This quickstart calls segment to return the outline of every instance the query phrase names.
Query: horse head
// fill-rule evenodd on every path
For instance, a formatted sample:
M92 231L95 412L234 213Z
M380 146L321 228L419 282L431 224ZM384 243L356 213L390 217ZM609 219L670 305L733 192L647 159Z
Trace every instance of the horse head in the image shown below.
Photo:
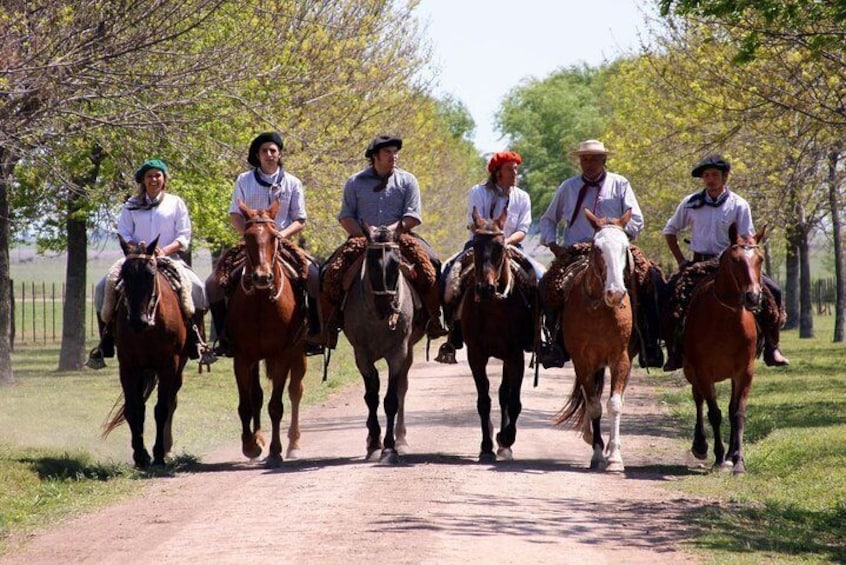
M737 227L734 222L729 229L730 246L720 255L720 264L715 281L715 289L720 299L732 306L735 301L728 297L736 296L739 307L752 311L759 309L762 300L761 279L761 273L764 256L758 244L766 240L766 227L752 236L744 236L738 233Z
M159 297L158 286L156 250L159 239L158 235L148 246L143 241L137 244L127 242L119 234L119 242L125 256L119 275L123 288L123 302L127 311L127 317L130 327L136 332L140 332L149 327L155 326L155 316Z
M618 219L599 218L586 208L585 214L589 222L595 231L593 242L593 253L591 261L600 272L596 275L603 280L603 301L610 307L616 307L620 305L627 293L624 277L624 272L628 261L629 245L629 240L623 226L631 219L632 211L628 210Z
M480 216L474 206L472 213L473 223L471 227L473 235L472 243L474 256L475 286L476 300L489 298L497 295L497 291L504 279L506 285L511 274L507 266L507 256L505 240L503 229L507 215L507 206L503 210L499 217L494 219L487 219Z
M278 200L274 200L270 207L265 210L254 210L248 207L240 198L237 205L245 218L245 229L243 234L247 259L246 270L244 274L244 279L255 288L265 290L273 287L276 279L275 266L278 248L278 232L275 220L280 204Z
M375 302L378 315L381 319L385 319L397 311L399 303L399 288L401 277L400 267L402 260L399 243L400 229L388 226L371 226L362 221L361 226L367 242L363 267L363 277L366 279Z

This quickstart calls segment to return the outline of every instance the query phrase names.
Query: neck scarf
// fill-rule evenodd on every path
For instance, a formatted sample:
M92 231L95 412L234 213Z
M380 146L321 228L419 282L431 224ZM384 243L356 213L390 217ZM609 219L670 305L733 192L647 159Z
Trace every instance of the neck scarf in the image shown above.
M141 196L134 196L128 199L126 203L127 209L132 211L139 210L149 210L158 206L163 200L165 193L163 189L154 199L151 199L145 194Z
M691 209L698 209L706 205L712 207L718 208L724 204L728 198L729 194L728 188L725 188L723 192L715 199L711 198L707 193L707 189L703 189L703 191L691 197L685 207Z
M599 190L602 186L606 178L606 172L603 172L596 180L589 180L583 174L581 177L583 184L579 191L576 204L573 210L568 226L572 226L579 214L588 188L593 187L597 187L597 201L599 196Z
M254 169L254 177L257 183L261 186L274 190L278 188L279 186L280 179L285 177L280 166L277 170L273 176L273 181L271 184L263 179L259 168L258 167Z

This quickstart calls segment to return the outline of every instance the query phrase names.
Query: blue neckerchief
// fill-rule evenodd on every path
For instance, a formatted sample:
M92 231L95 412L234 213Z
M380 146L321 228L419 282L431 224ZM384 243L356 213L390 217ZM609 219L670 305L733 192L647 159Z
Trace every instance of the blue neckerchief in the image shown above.
M269 183L262 178L258 166L254 170L254 178L258 184L264 187L271 188L271 190L279 188L280 179L284 178L284 172L281 167L277 171L274 183Z
M688 201L685 207L691 209L697 209L706 205L715 208L722 206L728 198L729 194L729 190L725 189L721 195L715 200L708 197L705 188L703 191L692 196Z

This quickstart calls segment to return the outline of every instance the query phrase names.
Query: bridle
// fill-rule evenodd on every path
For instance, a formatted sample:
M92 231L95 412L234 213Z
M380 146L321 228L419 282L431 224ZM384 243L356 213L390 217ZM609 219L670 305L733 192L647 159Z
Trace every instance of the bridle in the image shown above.
M275 229L276 225L275 218L257 217L246 220L245 225L245 233L247 227L253 224L270 224L272 234L274 238L274 248L270 263L274 273L270 286L271 292L268 297L271 302L277 300L282 293L284 286L284 277L279 266L279 252L280 246L278 234ZM240 284L241 288L246 295L250 295L254 293L256 288L252 282L252 277L247 275L254 272L255 266L250 255L249 251L246 251L246 263L243 276L241 277ZM279 281L278 288L275 288L277 279Z
M753 313L757 313L760 309L761 305L761 295L759 294L758 304L752 308L747 308L743 299L744 292L742 290L742 286L733 269L729 268L731 279L737 292L739 306L732 306L721 299L716 290L716 283L712 287L712 291L717 302L722 306L733 312L739 311L742 309L746 309ZM721 262L722 260L722 255L733 249L741 249L745 252L752 251L756 251L760 248L757 244L741 243L736 243L725 249L721 254Z
M589 307L594 309L605 303L602 296L606 284L605 275L596 273L596 266L594 260L591 258L583 280L582 289L585 297L589 302ZM592 278L598 280L603 289L598 299L591 295L590 281ZM630 246L626 246L626 266L631 270L633 269L634 261ZM613 228L626 234L624 227L612 223L608 223L601 226L597 234L604 230ZM602 252L598 251L594 242L594 252Z
M147 303L146 312L148 321L148 325L154 325L155 321L155 315L159 305L161 296L159 284L158 270L156 264L157 256L144 253L130 253L125 256L125 260L136 259L146 260L156 267L156 271L153 277L153 288ZM130 309L127 292L125 290L125 278L124 281L124 291L122 294L122 300L126 311L127 319L129 319Z
M495 278L497 285L493 295L495 299L502 300L509 297L514 287L514 277L512 277L510 271L507 267L509 263L509 254L507 250L507 246L503 244L503 251L499 263L495 267ZM474 238L478 235L491 236L491 240L495 237L504 235L502 229L494 225L486 227L474 229ZM506 274L506 279L502 292L498 290L500 281L502 280L504 271ZM478 291L475 292L475 302L481 301ZM481 273L477 272L477 278Z
M397 274L396 283L392 288L389 284L387 267L390 256L400 248L399 244L393 241L383 242L368 241L360 273L361 289L364 289L366 279L369 283L369 289L371 294L375 296L386 296L391 297L390 306L390 313L388 317L388 326L391 331L395 330L399 317L400 305L399 300L400 296L399 292L402 276L401 269ZM368 260L370 251L377 251L381 253L381 267L380 272L381 286L379 290L373 288L372 282L368 276Z

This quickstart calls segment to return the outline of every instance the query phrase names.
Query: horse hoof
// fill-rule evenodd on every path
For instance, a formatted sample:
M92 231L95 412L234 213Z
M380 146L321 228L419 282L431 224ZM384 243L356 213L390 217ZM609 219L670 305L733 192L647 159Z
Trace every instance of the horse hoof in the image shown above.
M381 454L380 459L380 463L393 465L399 463L399 456L396 450L392 449L384 449Z
M497 451L497 456L501 459L505 461L513 461L514 458L512 449L509 447L500 447Z
M602 459L592 459L590 463L589 469L595 471L601 471L605 470L608 466L607 462L604 458Z
M368 450L365 459L368 461L374 461L378 459L378 458L381 454L380 450L376 449L374 450Z
M496 455L492 452L481 452L478 459L479 463L496 463Z
M720 463L715 463L713 469L718 472L725 473L733 471L733 464L727 461Z
M264 463L266 468L271 469L276 469L281 467L283 463L283 460L281 456L277 455L278 456L269 456L265 459Z
M615 461L613 462L609 462L605 468L606 472L618 473L622 473L625 469L624 465L622 461Z
M397 443L395 446L397 453L402 456L403 455L407 455L410 453L410 449L407 443Z
M301 452L300 449L289 449L286 453L286 458L290 460L299 460L301 456Z
M707 458L708 451L707 446L703 449L699 449L695 447L691 448L691 452L694 457L699 460L703 460Z
M244 456L251 460L257 459L261 454L261 447L257 445L249 446L242 446L242 452Z

